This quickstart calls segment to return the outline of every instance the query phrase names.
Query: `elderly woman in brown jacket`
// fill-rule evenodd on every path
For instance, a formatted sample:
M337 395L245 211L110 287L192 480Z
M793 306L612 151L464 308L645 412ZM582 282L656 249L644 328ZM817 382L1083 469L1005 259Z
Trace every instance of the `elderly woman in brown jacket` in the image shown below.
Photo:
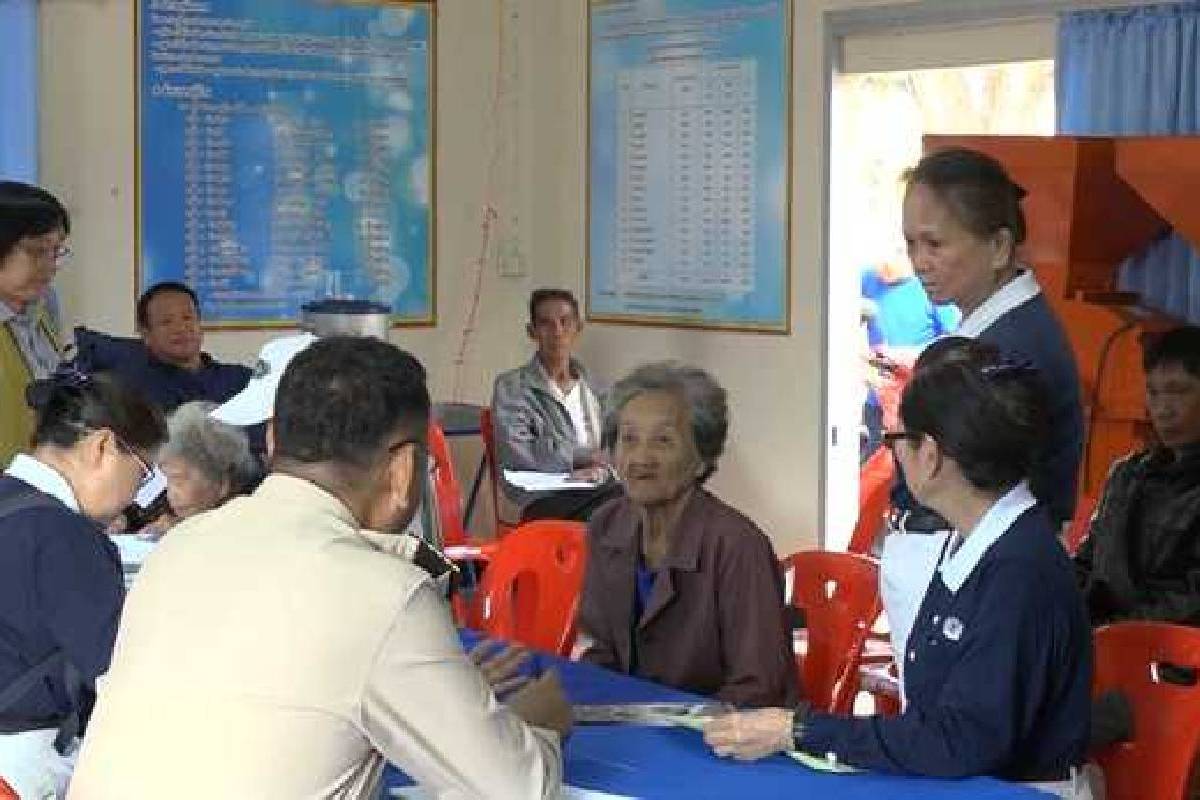
M626 494L599 509L589 523L590 554L578 621L585 661L741 706L788 704L797 694L794 664L785 618L781 577L770 541L750 520L702 488L722 452L729 423L725 392L705 371L668 362L641 366L614 386L604 434Z

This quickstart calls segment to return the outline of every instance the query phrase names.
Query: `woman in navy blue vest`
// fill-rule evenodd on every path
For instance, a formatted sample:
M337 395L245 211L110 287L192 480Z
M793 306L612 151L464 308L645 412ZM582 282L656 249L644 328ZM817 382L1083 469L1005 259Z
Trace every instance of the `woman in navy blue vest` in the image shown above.
M31 383L27 395L37 417L32 453L17 455L0 478L0 777L22 797L62 796L77 747L76 736L91 706L93 680L108 668L124 595L122 571L116 547L103 532L103 526L130 503L141 485L149 478L156 451L166 437L166 426L158 411L105 375L91 377L64 367L51 377Z
M1030 478L1030 488L1058 527L1071 519L1075 505L1077 475L1082 455L1083 427L1079 377L1071 345L1030 269L1018 260L1017 249L1026 239L1026 221L1020 204L1026 193L993 157L966 148L948 148L927 154L906 175L907 188L903 205L903 234L914 269L932 303L956 305L964 316L955 334L994 344L1004 355L1033 363L1046 385L1048 424L1046 439L1037 445L1037 455ZM914 517L906 526L909 531L920 526Z
M944 516L956 531L942 549L905 651L907 706L899 716L841 717L802 707L733 713L709 723L704 737L719 755L751 759L791 748L873 770L945 777L985 775L1035 784L1068 799L1090 797L1080 772L1088 740L1092 637L1068 558L1054 534L1053 523L1028 487L1034 452L1045 431L1044 388L1031 366L1000 358L994 348L964 338L927 367L918 369L901 399L901 429L885 434L918 500Z

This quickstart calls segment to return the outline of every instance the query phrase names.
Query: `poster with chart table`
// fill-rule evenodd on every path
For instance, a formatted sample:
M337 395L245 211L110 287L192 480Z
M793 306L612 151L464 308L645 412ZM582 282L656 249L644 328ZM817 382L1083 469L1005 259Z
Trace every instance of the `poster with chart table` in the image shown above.
M197 290L206 324L215 327L293 326L304 303L324 296L374 301L390 306L397 324L432 324L434 316L433 125L434 6L429 2L336 2L332 0L138 0L138 290L165 280L183 281Z
M592 320L781 332L789 330L789 46L790 5L788 0L589 0L589 79L587 312Z

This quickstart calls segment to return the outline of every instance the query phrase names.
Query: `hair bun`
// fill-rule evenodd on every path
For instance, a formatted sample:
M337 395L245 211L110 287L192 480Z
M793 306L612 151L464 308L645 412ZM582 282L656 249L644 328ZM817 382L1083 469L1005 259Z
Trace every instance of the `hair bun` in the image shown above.
M55 392L56 385L53 379L37 379L28 384L25 390L25 399L28 406L35 411L40 411L49 405Z
M49 377L31 382L26 389L26 403L30 408L39 411L50 405L57 395L64 394L78 396L93 383L90 375L82 371L73 362L63 362Z

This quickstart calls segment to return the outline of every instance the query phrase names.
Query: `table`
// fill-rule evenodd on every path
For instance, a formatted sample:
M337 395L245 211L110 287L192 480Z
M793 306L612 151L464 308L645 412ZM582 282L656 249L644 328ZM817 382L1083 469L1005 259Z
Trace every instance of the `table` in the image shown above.
M815 772L782 755L749 764L716 758L704 744L699 733L687 729L619 726L577 726L565 746L566 780L573 785L627 796L659 800L719 798L810 800L833 798L840 800L1047 800L1048 794L986 777L956 780L918 778L866 773L847 775ZM697 701L703 698L591 666L539 654L542 664L552 664L559 670L566 693L574 704L590 703ZM408 778L390 765L384 775L385 788L409 785Z

